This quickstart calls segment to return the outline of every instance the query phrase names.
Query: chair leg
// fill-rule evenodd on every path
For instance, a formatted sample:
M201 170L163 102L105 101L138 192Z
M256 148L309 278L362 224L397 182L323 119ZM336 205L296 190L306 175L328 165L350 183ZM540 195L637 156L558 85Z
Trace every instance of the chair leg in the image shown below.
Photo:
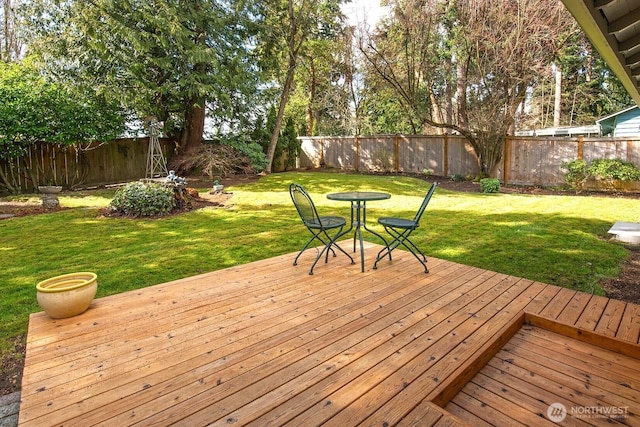
M374 264L374 269L378 268L377 267L377 262L383 258L389 255L389 261L392 261L392 251L397 248L400 244L399 240L404 234L411 230L406 230L401 233L396 232L395 230L389 229L385 226L385 231L393 237L393 240L389 243L385 241L385 247L379 251Z
M425 273L429 273L428 269L425 263L427 262L426 258L422 252L406 237L405 237L401 240L399 240L399 243L407 249L420 263L424 268L425 272ZM417 249L417 250L422 256L424 260L420 259L420 258L413 248ZM409 242L409 245L406 243L405 242Z
M310 269L309 274L309 275L313 275L313 270L315 266L319 260L323 255L325 252L326 251L328 255L328 250L330 247L330 243L329 245L325 245L316 258L313 263Z
M317 233L312 233L313 235L305 244L294 260L293 265L296 266L299 258L305 250L307 250L312 242L317 239L318 240L325 246L329 243L323 239L320 234L320 232ZM337 256L336 252L331 248L330 247L331 253L332 251L334 257ZM329 241L331 240L329 236L327 234L327 238ZM326 236L326 231L325 234Z
M391 251L388 245L387 246L380 250L377 255L374 264L373 269L377 269L377 263L382 259L388 255L391 262ZM386 253L382 253L386 251Z
M315 266L322 256L325 255L325 263L328 263L328 255L329 251L333 252L335 257L336 254L333 248L334 247L336 248L344 254L351 260L351 264L354 264L355 262L352 257L337 244L336 241L342 234L340 229L333 238L324 230L322 231L325 236L328 240L326 243L321 237L316 237L325 244L322 250L318 255L315 260L311 267L309 274L313 276L313 270Z
M352 264L356 263L355 262L351 256L336 243L335 244L335 239L332 243L333 247L334 246L340 251L344 254L350 259Z
M407 239L403 240L412 247L415 252L419 253L422 257L423 261L427 262L426 256L423 253L411 240Z
M373 267L374 270L377 269L377 263L387 256L389 257L389 261L392 261L392 258L391 253L395 247L391 248L390 244L380 250L376 257Z
M317 238L317 235L314 234L305 244L298 254L294 260L293 265L296 266L297 266L297 262L299 258L306 249L308 249L309 245Z
M411 250L410 251L414 256L420 263L424 268L425 273L429 273L428 269L426 265L426 256L425 258L423 254L424 260L424 261L420 259L416 253ZM406 247L408 248L409 247L405 245L405 247Z
M393 241L379 252L373 268L377 270L377 263L388 254L391 261L391 252L401 245L405 247L420 263L424 267L425 273L429 273L426 263L427 261L426 257L420 249L408 238L413 230L411 229L406 229L401 232L397 232L396 230L384 227L387 232L394 237ZM418 255L418 252L422 256L422 260Z

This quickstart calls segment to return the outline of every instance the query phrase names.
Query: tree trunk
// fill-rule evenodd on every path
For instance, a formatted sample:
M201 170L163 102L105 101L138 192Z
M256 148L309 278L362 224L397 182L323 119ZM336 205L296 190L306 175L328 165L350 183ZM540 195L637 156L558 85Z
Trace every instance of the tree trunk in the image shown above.
M432 110L432 117L434 117L436 122L445 123L451 123L445 121L444 118L443 113L438 102L438 100L432 90L429 94L430 98L430 102ZM445 133L445 128L436 127L435 132L440 135Z
M561 116L561 108L562 76L562 72L560 67L556 65L555 68L555 87L554 110L554 117L553 126L557 128L560 126Z
M271 173L274 159L275 152L281 129L284 112L291 90L295 72L296 62L295 58L290 58L290 63L280 100L279 106L273 131L271 138L267 155L268 163L265 172L267 173Z
M445 114L445 123L453 123L454 118L453 103L454 96L453 93L453 85L448 83L446 85L446 98L444 102ZM445 129L444 133L449 134L451 133L451 129ZM455 64L451 64L452 68Z
M314 135L316 128L316 115L313 107L316 95L316 85L315 66L312 58L310 61L310 72L311 74L309 91L306 115L307 127L307 135L312 136L316 136Z
M481 176L486 177L492 176L502 159L506 135L501 135L489 133L479 133L477 137L479 141L475 144L472 142L477 157Z
M11 182L8 177L4 172L3 168L0 168L0 187L4 187L5 188L12 194L18 194L20 188L16 186L15 180L12 180L15 182ZM11 159L8 160L11 161ZM12 166L9 167L12 168Z
M4 27L3 31L4 41L3 51L1 57L4 62L9 62L10 60L9 40L10 40L10 25L11 1L9 0L5 0L4 5Z
M204 106L205 102L204 98L199 98L201 99L191 101L185 116L185 125L180 137L180 142L177 155L187 154L192 152L200 147L203 141L204 124L205 116L205 110Z
M186 110L184 127L180 133L178 142L175 148L174 156L167 166L169 170L174 170L178 175L191 173L190 157L198 150L202 147L203 139L205 112L205 99L196 100L194 98Z
M456 65L457 72L456 75L456 93L458 117L458 125L462 128L468 128L468 121L466 101L467 75L467 64L460 58Z
M268 163L264 173L271 173L277 144L282 126L282 122L285 110L292 88L295 73L297 65L297 59L299 51L305 39L305 33L298 35L299 23L295 15L294 4L294 0L288 0L289 35L287 41L288 53L289 57L288 64L287 73L280 100L277 115L267 154L267 159Z

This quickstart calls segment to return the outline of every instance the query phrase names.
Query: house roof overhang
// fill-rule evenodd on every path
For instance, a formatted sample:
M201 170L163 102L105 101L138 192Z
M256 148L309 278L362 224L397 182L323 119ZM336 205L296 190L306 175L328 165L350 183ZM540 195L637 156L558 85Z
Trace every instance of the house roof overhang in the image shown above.
M626 0L562 0L565 6L574 17L596 49L619 79L636 104L640 106L640 3Z

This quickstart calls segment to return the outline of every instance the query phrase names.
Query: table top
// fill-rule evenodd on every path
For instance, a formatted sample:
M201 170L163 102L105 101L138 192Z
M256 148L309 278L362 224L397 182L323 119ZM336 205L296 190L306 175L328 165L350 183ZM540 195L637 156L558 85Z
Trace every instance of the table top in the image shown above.
M357 191L355 192L349 192L331 193L327 195L327 198L331 200L346 201L368 201L389 199L391 195L387 193L377 192L365 192Z

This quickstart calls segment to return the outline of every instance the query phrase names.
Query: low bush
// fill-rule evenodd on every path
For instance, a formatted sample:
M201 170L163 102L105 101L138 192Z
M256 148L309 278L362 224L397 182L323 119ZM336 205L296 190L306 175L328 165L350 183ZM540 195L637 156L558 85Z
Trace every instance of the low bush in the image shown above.
M156 183L139 181L126 184L124 187L118 190L110 204L111 209L116 212L131 216L145 216L164 215L170 213L175 206L174 192L172 188Z
M585 182L590 178L602 181L612 181L616 180L627 181L640 181L640 171L635 164L619 159L595 159L589 165L585 160L579 159L563 162L561 168L567 171L564 178L566 183L578 193L582 191Z
M561 168L567 171L564 178L566 183L572 188L574 189L578 195L582 190L585 182L588 176L588 170L586 161L579 159L574 160L562 162Z
M484 178L480 180L480 187L482 192L485 193L498 193L500 190L500 183L498 179L494 178Z
M592 161L587 170L588 174L596 179L605 180L639 181L640 181L640 170L631 162L624 161L620 159L597 159Z
M227 137L220 142L232 147L248 159L249 162L254 171L258 173L264 171L268 163L266 156L259 144L250 140L246 135L241 135L234 137Z

